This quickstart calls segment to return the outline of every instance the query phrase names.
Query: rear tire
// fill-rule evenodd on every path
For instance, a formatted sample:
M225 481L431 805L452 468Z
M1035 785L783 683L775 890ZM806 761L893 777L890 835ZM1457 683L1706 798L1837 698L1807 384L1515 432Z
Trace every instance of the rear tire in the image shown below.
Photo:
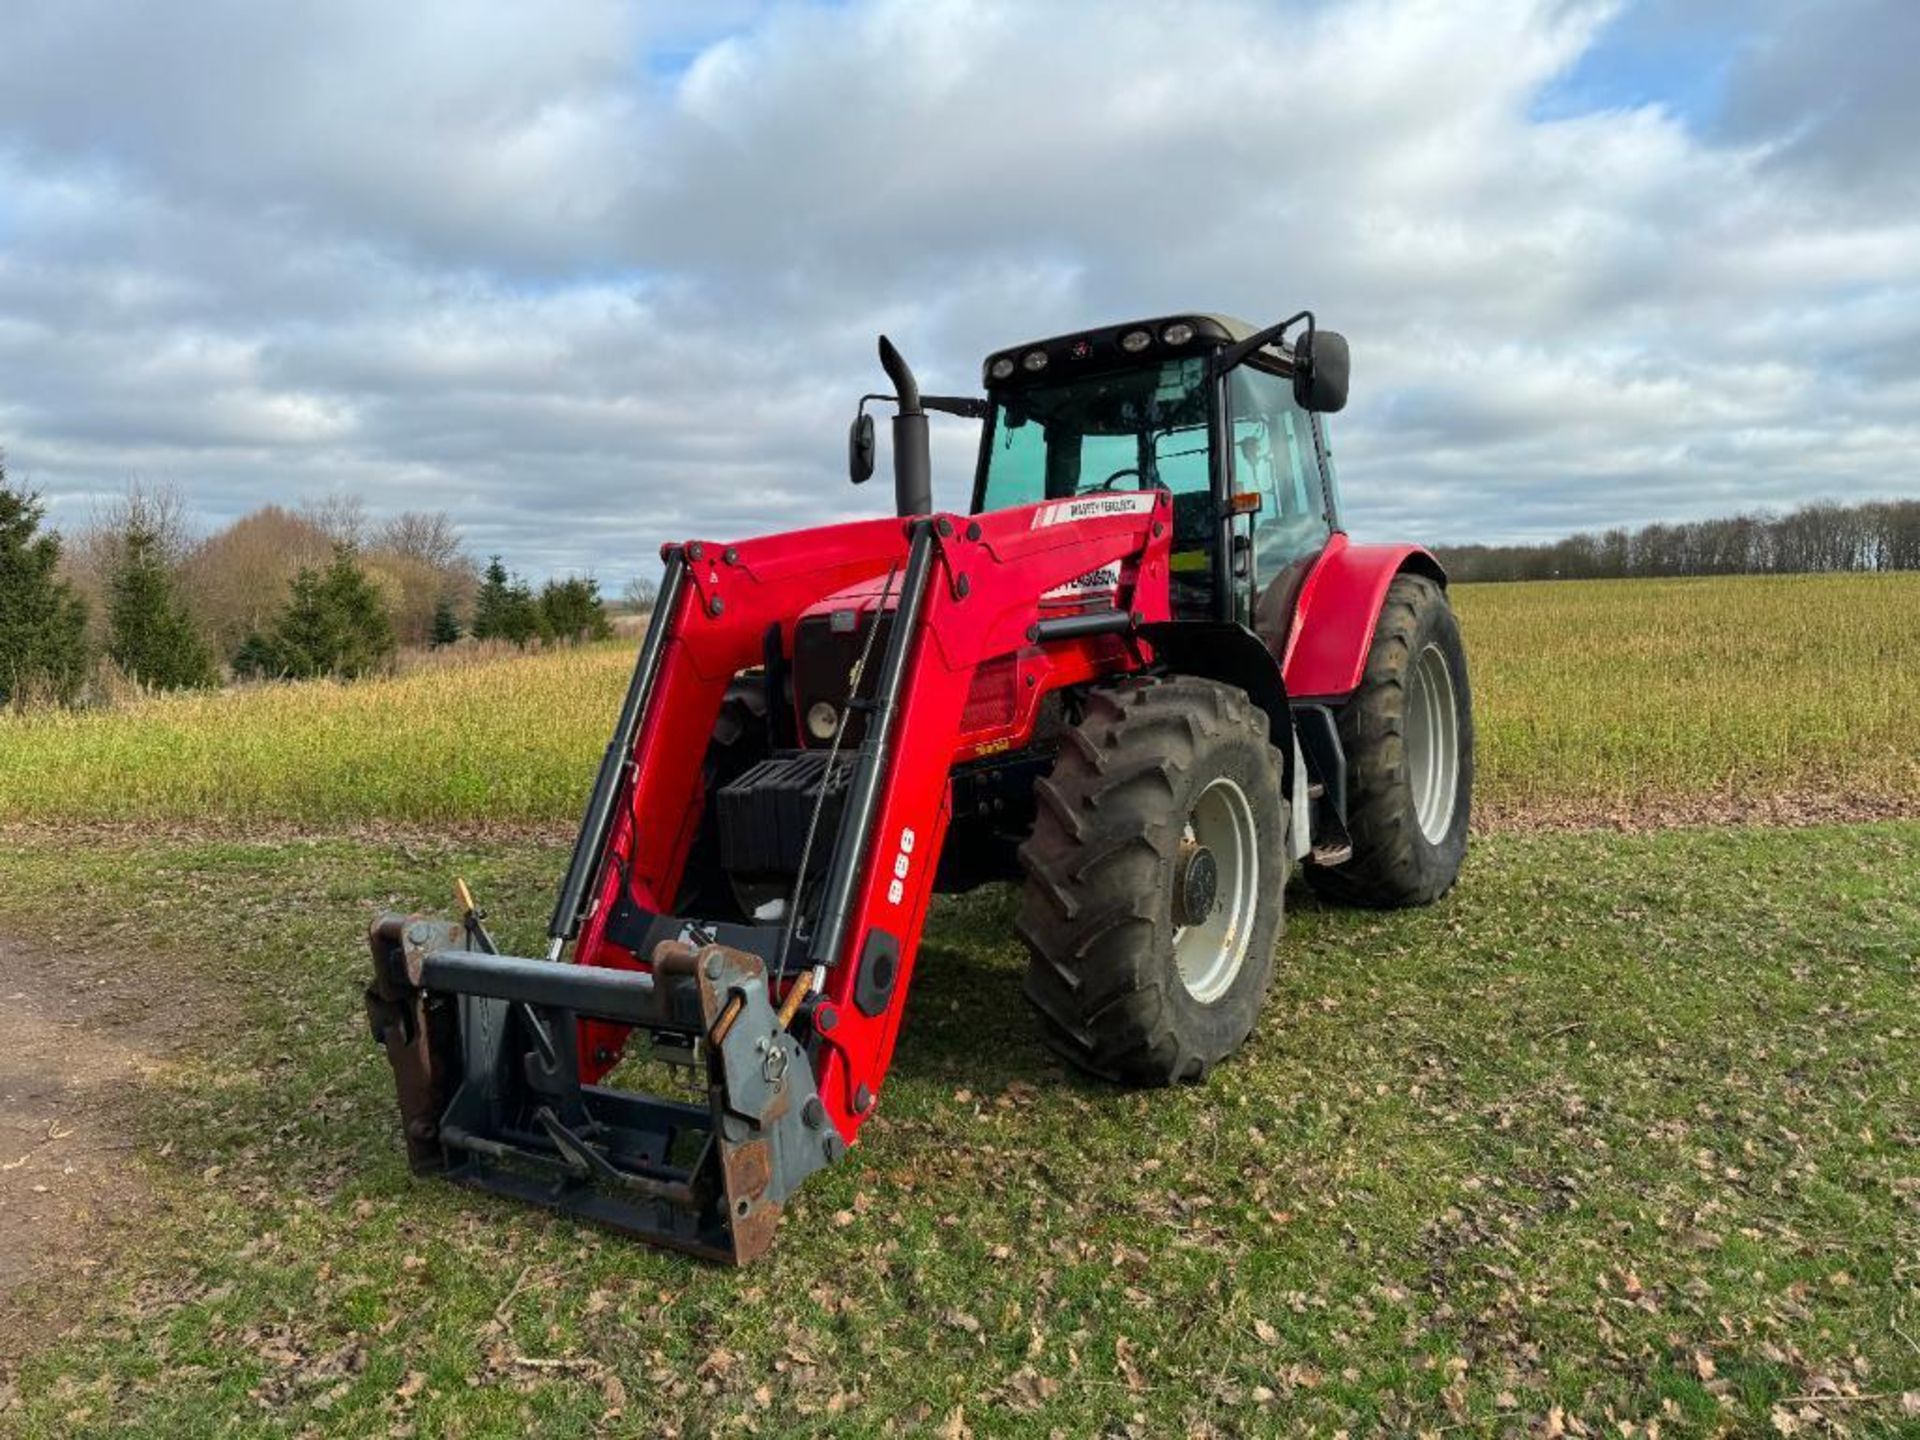
M1286 876L1287 803L1282 790L1282 756L1269 742L1269 721L1242 690L1192 677L1135 677L1089 691L1084 719L1064 732L1052 774L1036 784L1037 811L1033 832L1019 852L1026 878L1016 925L1032 951L1025 987L1050 1046L1084 1070L1124 1083L1150 1086L1202 1079L1209 1068L1235 1051L1251 1032L1271 979Z
M1306 878L1317 893L1333 902L1372 908L1394 908L1430 903L1454 885L1466 853L1474 763L1474 734L1465 651L1445 591L1429 577L1401 573L1390 585L1375 631L1361 685L1340 712L1337 725L1348 767L1348 828L1353 846L1351 858L1338 866L1305 865Z

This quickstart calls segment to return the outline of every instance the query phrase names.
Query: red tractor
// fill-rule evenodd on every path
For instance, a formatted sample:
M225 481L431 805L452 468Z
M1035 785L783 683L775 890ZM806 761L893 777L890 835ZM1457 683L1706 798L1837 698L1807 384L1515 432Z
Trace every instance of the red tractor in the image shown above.
M1454 884L1466 847L1473 762L1467 667L1440 566L1418 546L1348 543L1323 418L1346 402L1347 342L1305 313L1264 329L1201 314L1120 325L1009 348L984 362L985 400L924 396L892 344L879 342L892 402L897 515L741 541L669 544L656 610L587 808L540 960L499 955L471 902L456 923L389 915L374 925L369 1017L395 1071L412 1167L529 1200L708 1257L742 1262L767 1248L782 1202L811 1171L841 1156L879 1103L933 893L1004 879L1023 887L1017 926L1032 954L1025 987L1048 1041L1077 1066L1128 1085L1197 1081L1247 1039L1269 985L1293 865L1329 900L1384 908L1430 902ZM932 508L927 411L980 420L978 463L967 514ZM692 1068L679 1099L622 1084L646 1060ZM855 482L873 472L873 427L862 406L849 446Z

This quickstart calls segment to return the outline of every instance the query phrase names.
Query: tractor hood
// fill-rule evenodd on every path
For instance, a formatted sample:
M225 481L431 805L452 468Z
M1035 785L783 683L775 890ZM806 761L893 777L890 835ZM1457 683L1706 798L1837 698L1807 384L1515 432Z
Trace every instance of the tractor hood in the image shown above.
M795 626L805 625L811 620L822 619L832 627L850 630L863 628L864 619L880 602L881 595L887 584L887 576L881 575L831 593L802 612ZM891 609L898 595L900 580L896 574L886 606Z

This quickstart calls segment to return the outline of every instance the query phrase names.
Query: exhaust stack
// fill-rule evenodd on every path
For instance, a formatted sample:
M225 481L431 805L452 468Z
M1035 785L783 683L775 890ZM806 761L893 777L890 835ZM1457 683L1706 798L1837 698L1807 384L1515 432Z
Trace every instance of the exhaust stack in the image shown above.
M904 518L932 513L930 444L927 419L914 373L889 339L882 334L878 343L880 361L897 394L897 412L892 424L897 513Z

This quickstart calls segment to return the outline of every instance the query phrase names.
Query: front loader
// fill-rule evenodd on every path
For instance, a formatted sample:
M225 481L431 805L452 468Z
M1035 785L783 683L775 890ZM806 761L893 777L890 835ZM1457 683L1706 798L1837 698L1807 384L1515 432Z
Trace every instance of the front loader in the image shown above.
M394 1070L413 1169L535 1202L708 1258L744 1262L767 1249L781 1205L809 1173L841 1156L879 1104L934 893L1007 879L1023 886L1017 924L1031 955L1026 989L1046 1040L1074 1064L1127 1085L1197 1081L1248 1037L1273 972L1286 882L1299 861L1315 889L1337 901L1384 907L1430 902L1452 885L1464 854L1473 771L1466 664L1437 563L1417 546L1348 544L1323 419L1346 401L1347 344L1304 312L1267 329L1194 314L1061 336L988 356L985 399L924 396L893 346L880 341L892 402L897 515L740 541L666 545L660 593L552 915L545 958L501 956L472 904L453 922L388 914L373 925L369 1016ZM927 411L980 420L979 460L968 514L932 508ZM871 475L874 431L863 401L850 438L852 478ZM635 1089L634 1071L682 1076L677 1095Z

